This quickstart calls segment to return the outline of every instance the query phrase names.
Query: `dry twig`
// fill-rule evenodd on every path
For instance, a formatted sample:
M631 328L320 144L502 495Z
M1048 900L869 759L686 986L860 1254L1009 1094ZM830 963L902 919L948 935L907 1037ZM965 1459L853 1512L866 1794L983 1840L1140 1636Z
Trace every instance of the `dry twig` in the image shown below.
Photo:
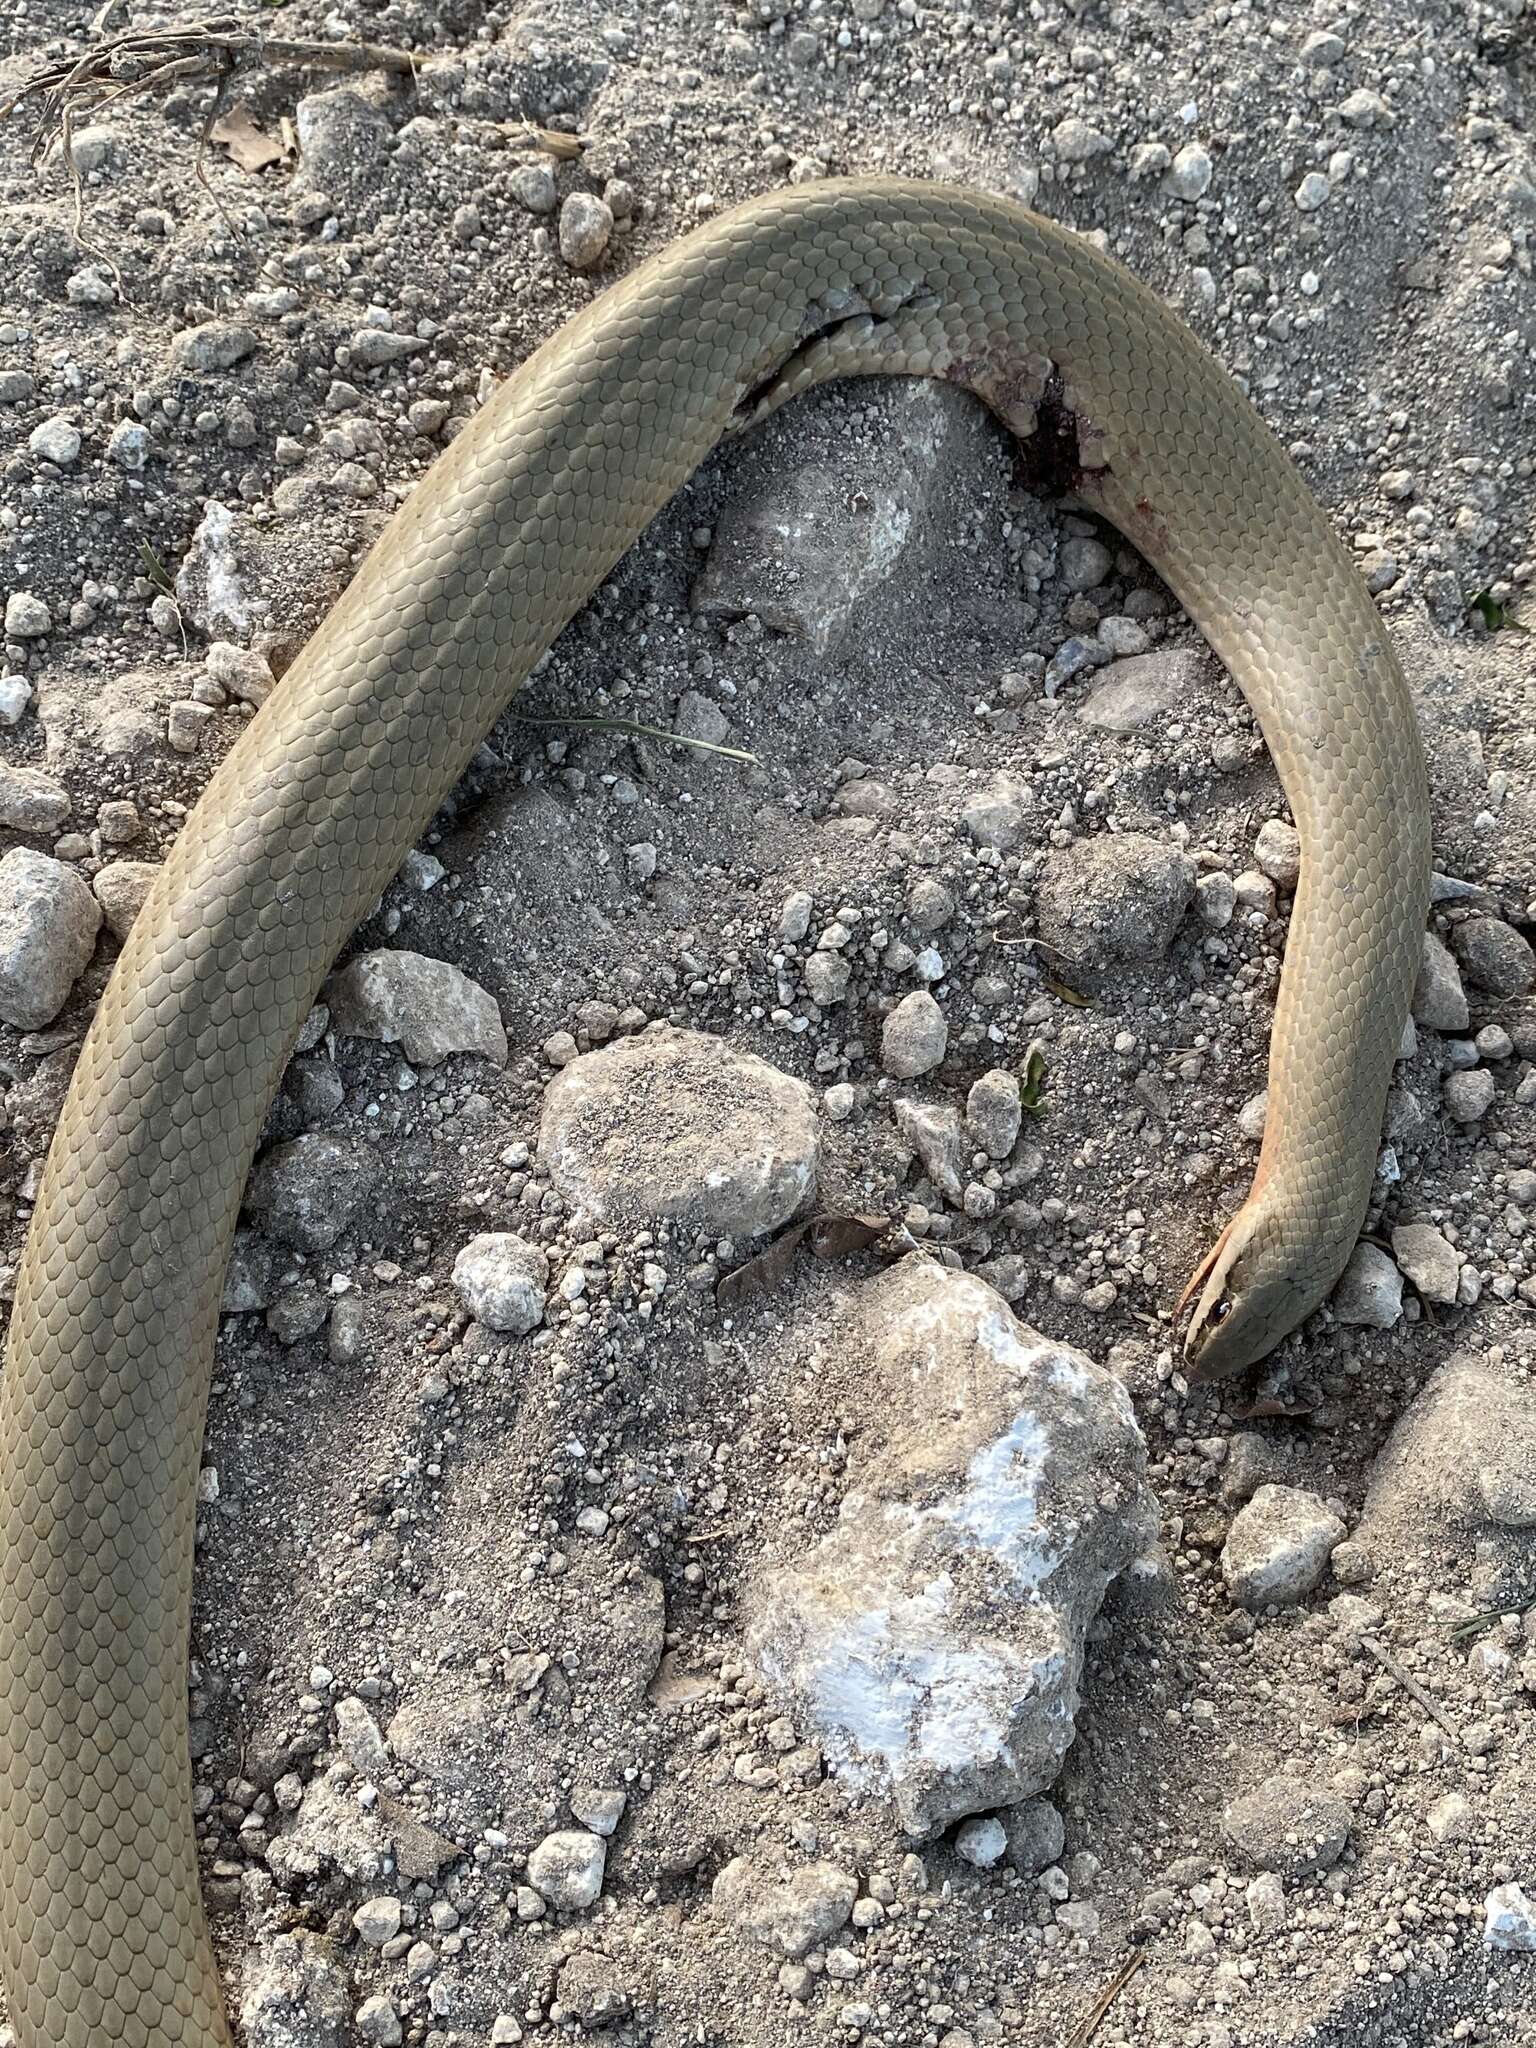
M1088 2048L1115 2000L1146 1960L1145 1950L1136 1950L1127 1957L1083 2019L1074 2030L1068 2042L1068 2048Z
M1361 1645L1405 1691L1432 1717L1458 1749L1462 1747L1462 1739L1459 1732L1434 1699L1374 1638L1362 1636Z

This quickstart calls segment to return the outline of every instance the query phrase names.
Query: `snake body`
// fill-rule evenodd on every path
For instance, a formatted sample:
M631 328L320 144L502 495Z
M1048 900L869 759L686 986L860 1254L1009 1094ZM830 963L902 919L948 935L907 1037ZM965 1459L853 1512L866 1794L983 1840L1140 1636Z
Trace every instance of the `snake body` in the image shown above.
M1371 600L1294 468L1231 380L1149 292L1083 239L981 192L863 179L771 194L707 224L598 297L503 384L418 486L206 789L133 926L88 1032L48 1160L18 1277L0 1403L0 1975L21 2048L210 2048L231 2038L200 1901L187 1750L187 1652L197 1478L222 1278L248 1168L272 1095L324 975L519 683L640 532L724 435L824 377L873 372L940 375L973 389L1019 433L1072 422L1076 489L1151 558L1229 667L1259 719L1300 829L1304 856L1272 1039L1268 1122L1256 1186L1202 1275L1190 1364L1201 1375L1236 1369L1280 1339L1331 1288L1356 1238L1371 1184L1384 1100L1418 958L1429 875L1425 772L1406 685Z

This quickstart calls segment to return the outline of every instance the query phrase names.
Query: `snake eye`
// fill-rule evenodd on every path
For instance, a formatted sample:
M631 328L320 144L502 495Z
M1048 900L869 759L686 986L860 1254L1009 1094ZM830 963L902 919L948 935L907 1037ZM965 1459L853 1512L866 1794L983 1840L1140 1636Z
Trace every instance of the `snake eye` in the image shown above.
M1232 1312L1233 1304L1229 1298L1223 1298L1216 1303L1211 1313L1210 1321L1215 1325L1219 1325L1225 1322Z

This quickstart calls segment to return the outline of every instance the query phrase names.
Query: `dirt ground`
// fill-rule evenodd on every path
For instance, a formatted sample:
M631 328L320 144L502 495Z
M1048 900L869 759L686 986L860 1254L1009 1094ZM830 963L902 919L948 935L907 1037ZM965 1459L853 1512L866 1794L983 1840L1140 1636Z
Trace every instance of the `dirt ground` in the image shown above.
M211 91L179 79L78 120L75 186L57 150L33 167L34 100L0 124L0 598L36 600L7 618L0 759L64 789L2 835L94 879L115 862L156 863L251 712L209 643L261 649L279 674L458 420L608 281L737 198L830 174L894 171L1002 191L1097 239L1168 300L1251 393L1357 556L1405 660L1431 764L1439 934L1469 1006L1400 1064L1372 1238L1428 1223L1452 1264L1448 1290L1410 1278L1385 1328L1323 1312L1255 1380L1198 1390L1181 1380L1171 1310L1184 1278L1248 1183L1289 896L1266 885L1260 831L1285 805L1248 709L1145 564L1071 509L1026 494L1006 435L957 393L855 382L819 391L710 459L557 643L354 943L448 959L495 999L510 1056L409 1063L397 1047L333 1033L295 1063L268 1136L334 1139L339 1235L307 1248L252 1230L247 1307L224 1318L211 1401L193 1638L193 1743L206 1892L232 2001L256 2043L490 2044L602 2028L613 2041L767 2048L805 2033L929 2048L1066 2040L1134 1957L1093 2038L1099 2048L1536 2042L1536 1959L1484 1942L1488 1893L1536 1881L1536 1554L1526 1522L1407 1509L1377 1467L1389 1431L1448 1360L1484 1367L1518 1435L1536 1370L1536 1004L1519 968L1475 967L1467 921L1536 939L1532 582L1536 17L1517 0L1267 10L1152 0L803 0L300 5L259 9L270 36L409 49L417 70L332 72L278 53L231 85L251 169L202 137ZM724 1314L714 1285L745 1252L716 1228L600 1229L555 1186L538 1144L545 1090L570 1056L654 1022L714 1034L807 1084L818 1110L821 1206L903 1216L915 1243L984 1274L1024 1322L1105 1364L1133 1395L1161 1517L1161 1572L1113 1587L1090 1640L1076 1742L1050 1795L1066 1826L1058 1861L975 1867L948 1836L915 1845L886 1801L773 1735L782 1713L745 1648L753 1587L828 1531L883 1423L867 1357L838 1336L875 1262L803 1266L787 1290ZM981 1197L945 1202L898 1125L880 1035L897 1000L930 987L949 1046L918 1092L957 1108L980 1073L1043 1054L1042 1108ZM1040 944L1051 859L1112 832L1241 885L1224 924L1192 908L1154 958L1089 962ZM0 1031L6 1294L74 1051L118 950L107 926L56 1021ZM1221 1570L1233 1516L1269 1481L1315 1495L1349 1531L1333 1573L1295 1604L1246 1611ZM856 1879L864 1912L801 1958L773 1953L712 1893L735 1857L773 1876L827 1863ZM1236 1795L1296 1774L1348 1811L1333 1860L1293 1856L1269 1919L1226 1815ZM520 1232L564 1275L532 1335L472 1323L452 1269L479 1232ZM581 1819L586 1787L625 1792L596 1905L553 1911L529 1882L529 1854ZM0 94L87 44L87 18L54 0L19 0L1 27ZM1081 716L1091 694L1137 657L1154 707L1126 731ZM970 808L1002 777L1016 816L994 844ZM852 970L832 1000L805 971L818 949ZM913 914L918 880L951 900L938 925ZM178 3L111 28L199 19Z

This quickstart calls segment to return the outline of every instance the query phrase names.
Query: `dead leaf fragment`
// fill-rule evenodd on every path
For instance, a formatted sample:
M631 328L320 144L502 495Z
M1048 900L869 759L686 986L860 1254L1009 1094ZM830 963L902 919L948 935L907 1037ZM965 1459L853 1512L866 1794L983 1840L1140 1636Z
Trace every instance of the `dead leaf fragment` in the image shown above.
M716 1296L718 1305L730 1309L747 1299L774 1292L790 1278L798 1251L804 1244L816 1258L828 1263L868 1248L888 1233L891 1220L883 1214L849 1215L822 1214L792 1226L761 1253L719 1281Z
M245 106L236 104L221 116L209 130L210 139L223 148L238 167L249 173L257 173L283 159L284 149L261 129Z

